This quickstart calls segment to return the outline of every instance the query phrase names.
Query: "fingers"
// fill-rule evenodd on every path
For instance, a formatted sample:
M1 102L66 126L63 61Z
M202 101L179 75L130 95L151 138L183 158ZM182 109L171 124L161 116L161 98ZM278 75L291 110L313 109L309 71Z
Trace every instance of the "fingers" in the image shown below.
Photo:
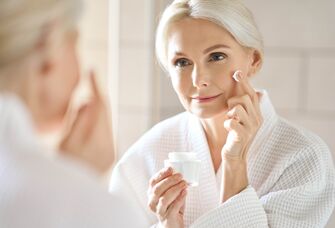
M182 181L180 182L169 189L159 198L159 201L157 207L157 212L160 216L164 217L166 215L167 211L171 204L172 203L176 200L181 193L181 192L187 188L187 183L184 181Z
M236 70L233 76L233 77L238 84L239 84L243 91L243 92L247 94L252 98L255 96L256 92L252 86L251 85L247 77L243 73L242 71L238 70L237 72Z
M169 216L170 214L174 215L179 214L177 213L184 214L185 205L187 193L187 191L188 190L184 189L169 207L167 213Z
M261 112L260 103L261 98L263 94L260 92L256 92L255 96L257 96L253 99L254 103L254 106L257 112L260 116L262 116Z
M246 95L239 97L234 97L228 100L228 108L231 109L235 106L239 104L241 104L251 118L252 122L255 122L257 126L259 121L260 123L262 118L259 101L259 93L256 92L249 82L248 78L240 71L236 71L233 76L238 86L242 91L242 93Z
M76 118L73 123L69 131L60 144L60 148L61 152L70 152L72 153L76 151L67 151L75 148L71 148L76 145L81 144L85 141L90 128L86 120L88 117L87 109L88 109L87 105L83 105L78 111Z
M254 104L248 95L243 95L245 96L238 97L234 97L228 100L228 107L230 110L227 114L229 118L229 114L233 113L241 118L243 118L244 122L242 123L246 124L251 123L248 125L259 125L259 122L261 122L261 117L262 117L259 105L258 103ZM246 113L247 117L243 114ZM236 109L238 110L233 110Z
M100 95L97 81L96 76L94 72L95 71L90 71L90 82L92 90L94 97L99 97L99 95Z
M241 133L245 132L244 128L237 120L233 119L229 119L225 121L224 122L224 127L227 131L231 132L232 130L235 134L236 141L240 141L242 140L238 138L242 135Z
M165 168L161 170L152 177L149 182L150 186L152 187L162 180L169 176L173 174L173 171L171 167L166 167L168 168Z
M249 119L248 115L246 111L241 104L236 104L227 114L228 117L232 119L234 119L241 124L246 126L249 127L249 123L248 119Z
M256 109L259 109L259 103L260 93L256 92L255 90L250 83L247 77L243 73L243 72L238 70L237 72L236 70L233 76L233 77L239 86L240 89L241 87L242 92L250 96L251 99L253 104L255 105Z
M182 181L182 176L179 174L174 174L164 179L151 188L150 187L149 198L149 206L151 209L151 210L155 212L156 210L157 204L158 204L160 199L168 190L176 185L180 184L184 181Z

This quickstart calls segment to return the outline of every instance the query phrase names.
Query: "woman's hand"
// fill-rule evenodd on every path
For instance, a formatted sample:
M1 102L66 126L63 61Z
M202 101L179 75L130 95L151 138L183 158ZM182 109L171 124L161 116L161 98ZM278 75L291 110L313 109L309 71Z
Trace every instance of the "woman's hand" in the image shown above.
M222 157L229 160L230 159L244 161L246 158L247 153L250 146L262 123L262 115L260 109L259 98L260 94L255 91L250 84L247 78L243 76L240 70L237 74L237 85L244 95L237 97L233 97L228 100L228 108L227 119L224 123L224 127L228 132L227 140L222 150Z
M97 171L102 174L110 168L114 161L114 149L112 132L110 123L111 119L108 113L107 107L100 92L99 91L95 77L93 73L91 73L90 80L93 92L93 96L89 103L86 104L80 108L75 119L72 123L60 144L59 149L63 154L85 163Z
M229 110L227 114L227 120L224 121L224 127L228 132L226 142L221 152L223 173L222 178L221 198L222 202L239 193L248 186L247 167L247 163L246 159L248 150L262 123L262 115L260 109L259 98L260 94L255 91L249 83L248 79L242 75L242 72L238 72L235 76L237 84L237 88L243 95L239 97L234 97L228 100L228 106Z
M155 213L159 221L159 227L172 228L183 228L184 226L183 215L185 206L186 194L187 183L183 180L181 174L173 174L173 171L171 167L163 169L154 175L151 179L149 184L148 195L148 205L151 211Z

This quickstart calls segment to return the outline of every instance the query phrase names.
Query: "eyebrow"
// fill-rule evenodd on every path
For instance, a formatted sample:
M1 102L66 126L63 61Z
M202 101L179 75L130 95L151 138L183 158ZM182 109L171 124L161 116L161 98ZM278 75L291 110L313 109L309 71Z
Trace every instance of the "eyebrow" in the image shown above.
M178 55L181 56L185 56L187 55L182 52L175 52L175 55L178 56Z
M203 52L205 54L215 49L222 48L228 48L229 50L230 47L226 45L222 44L217 44L215 45L205 49Z
M206 54L211 51L219 48L226 48L230 49L230 47L226 45L222 44L217 44L212 46L208 48L207 48L202 52L205 54ZM177 51L176 53L175 51L175 55L178 56L185 56L187 55L182 52Z

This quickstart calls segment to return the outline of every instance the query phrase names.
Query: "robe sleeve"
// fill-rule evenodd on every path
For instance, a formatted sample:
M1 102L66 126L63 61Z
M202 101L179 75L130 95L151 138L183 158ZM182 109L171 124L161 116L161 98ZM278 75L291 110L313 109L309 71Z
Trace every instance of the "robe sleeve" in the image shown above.
M231 198L217 208L203 215L192 224L192 228L213 227L270 227L274 228L291 227L324 227L326 224L333 210L335 201L335 189L334 185L335 181L334 167L332 161L328 148L322 145L320 146L306 148L298 153L291 160L269 192L259 198L254 189L250 186L240 193Z
M131 208L127 207L127 203L120 199L108 193L105 188L101 187L94 174L89 170L79 164L63 158L48 159L35 151L22 151L10 150L8 146L0 145L0 227L55 227L70 228L74 227L87 228L132 227L136 227L136 223L131 220L124 218L129 214L133 214Z
M143 202L143 196L144 192L140 197L139 194L138 188L136 192L134 188L137 185L133 183L136 182L143 184L143 182L147 183L141 176L141 170L139 169L137 173L132 172L132 176L138 174L138 178L135 179L126 174L126 171L132 170L128 168L125 172L123 165L126 165L121 163L114 168L110 183L110 187L109 189L110 193L127 203L127 207L131 208L133 212L132 214L128 214L126 219L130 219L136 222L136 227L144 228L154 226L155 221L154 219L148 210L146 203Z
M232 197L223 204L217 208L205 214L195 221L191 227L195 228L210 227L267 227L267 221L266 214L263 207L261 202L258 197L254 189L250 186L249 186L240 193Z

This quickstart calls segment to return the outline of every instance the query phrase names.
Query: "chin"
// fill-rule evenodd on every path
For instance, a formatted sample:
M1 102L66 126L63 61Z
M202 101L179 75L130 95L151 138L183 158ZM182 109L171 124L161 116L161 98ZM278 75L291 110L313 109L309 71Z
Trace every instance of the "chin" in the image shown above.
M209 119L216 118L221 115L225 115L227 111L227 108L223 107L222 108L208 109L193 109L187 110L191 113L201 119Z

